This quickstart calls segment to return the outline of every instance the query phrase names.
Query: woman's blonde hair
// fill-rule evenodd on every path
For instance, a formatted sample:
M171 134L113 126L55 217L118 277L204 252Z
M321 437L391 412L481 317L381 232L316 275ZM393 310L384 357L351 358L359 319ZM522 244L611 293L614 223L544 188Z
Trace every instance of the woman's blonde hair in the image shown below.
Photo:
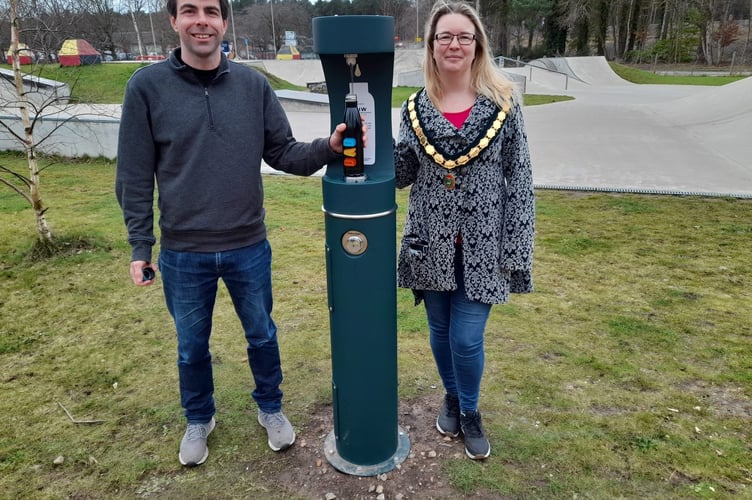
M487 97L493 101L507 113L512 105L513 84L497 70L488 48L488 38L478 15L474 8L465 3L439 0L433 6L425 31L426 48L423 67L427 95L435 105L441 102L443 92L437 66L433 56L437 24L440 18L449 14L458 14L467 17L475 27L475 56L471 69L471 84L476 92Z

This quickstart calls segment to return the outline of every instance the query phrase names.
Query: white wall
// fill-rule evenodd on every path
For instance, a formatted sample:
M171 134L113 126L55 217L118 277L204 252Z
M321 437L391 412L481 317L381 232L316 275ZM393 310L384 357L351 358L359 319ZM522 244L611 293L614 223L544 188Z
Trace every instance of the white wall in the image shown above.
M120 105L97 105L93 106L81 105L47 108L37 118L33 133L38 152L69 157L103 157L114 160L117 155L117 142L120 119ZM0 150L24 151L23 145L14 135L24 136L24 131L17 109L4 108L0 113L0 121L4 126L0 128ZM12 130L13 134L7 128Z

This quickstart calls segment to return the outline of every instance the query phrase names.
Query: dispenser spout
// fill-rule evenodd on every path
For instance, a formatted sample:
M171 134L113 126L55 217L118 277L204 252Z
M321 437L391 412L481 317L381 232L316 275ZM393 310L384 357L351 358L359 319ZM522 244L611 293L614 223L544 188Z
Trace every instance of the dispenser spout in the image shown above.
M346 62L349 67L350 75L350 92L352 92L354 77L360 77L362 73L359 66L357 62L358 54L356 53L348 53L344 55Z
M347 65L351 67L352 68L357 64L357 60L358 54L348 53L349 54L344 54L344 56L346 60Z

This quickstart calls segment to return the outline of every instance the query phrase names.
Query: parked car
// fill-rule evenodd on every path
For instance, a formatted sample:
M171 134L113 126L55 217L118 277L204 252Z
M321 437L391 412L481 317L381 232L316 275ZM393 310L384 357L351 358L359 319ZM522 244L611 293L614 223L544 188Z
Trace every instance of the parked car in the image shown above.
M150 53L147 55L140 55L136 56L135 60L138 61L153 61L164 60L166 57L163 55L154 53Z

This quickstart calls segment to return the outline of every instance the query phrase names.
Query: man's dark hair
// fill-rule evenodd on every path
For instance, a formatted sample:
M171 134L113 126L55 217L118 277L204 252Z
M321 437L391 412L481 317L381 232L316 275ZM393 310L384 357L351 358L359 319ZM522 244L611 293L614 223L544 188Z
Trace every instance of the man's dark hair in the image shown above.
M177 4L178 0L167 0L166 4L166 8L168 13L171 17L176 18L177 16ZM221 15L223 20L227 20L229 12L229 0L219 0Z

